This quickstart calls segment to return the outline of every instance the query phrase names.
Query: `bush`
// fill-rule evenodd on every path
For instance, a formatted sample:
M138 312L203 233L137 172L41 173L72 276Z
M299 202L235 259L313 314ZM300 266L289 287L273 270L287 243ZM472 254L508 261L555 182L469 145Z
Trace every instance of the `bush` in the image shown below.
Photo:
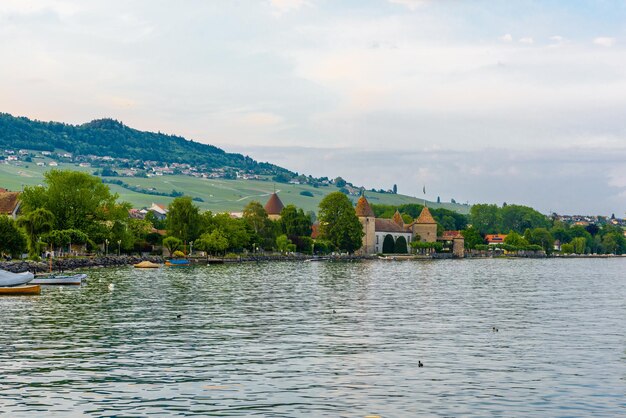
M302 191L301 190L300 195L308 197L312 197L314 196L312 192L305 190L306 191Z
M177 250L171 255L175 258L184 258L185 256L185 255L182 251L178 250Z

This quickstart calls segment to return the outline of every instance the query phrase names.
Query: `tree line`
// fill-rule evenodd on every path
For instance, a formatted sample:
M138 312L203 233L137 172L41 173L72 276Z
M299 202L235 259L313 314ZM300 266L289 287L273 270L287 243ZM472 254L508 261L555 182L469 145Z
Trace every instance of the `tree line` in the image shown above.
M58 170L51 170L44 174L44 185L26 187L20 196L21 211L17 221L5 216L0 217L0 252L7 255L18 256L27 250L31 258L36 259L46 250L58 250L73 245L83 245L91 252L116 252L140 252L160 243L173 253L192 247L213 254L224 254L228 252L275 250L283 252L326 253L333 251L353 252L361 247L362 229L349 198L339 192L331 193L320 202L319 219L321 223L319 239L310 238L315 215L289 204L282 211L280 220L270 220L261 202L253 201L245 205L242 218L235 218L226 213L201 212L189 196L176 197L169 206L166 220L159 220L150 211L143 220L129 217L130 204L119 199L101 179L83 172ZM164 240L158 230L168 231Z

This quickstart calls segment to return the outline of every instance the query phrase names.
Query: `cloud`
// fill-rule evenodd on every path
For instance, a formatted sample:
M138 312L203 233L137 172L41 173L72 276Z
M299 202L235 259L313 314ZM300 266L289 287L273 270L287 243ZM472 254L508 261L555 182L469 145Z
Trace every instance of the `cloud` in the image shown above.
M242 121L247 124L258 127L272 127L277 126L283 123L283 118L273 113L267 112L251 112L246 114L242 117Z
M500 37L500 41L501 40L505 42L511 42L513 39L512 35L507 33L507 34L504 35Z
M611 47L616 43L616 39L615 38L607 37L596 37L593 41L594 44L600 46L607 47Z
M298 10L299 9L306 5L312 5L306 0L270 0L270 4L273 10L273 14L276 16L280 16L287 13Z
M418 9L419 7L423 6L429 2L429 0L388 0L390 3L395 4L401 5L413 11Z
M533 38L531 37L524 37L520 39L519 38L519 42L523 44L533 44L534 42Z

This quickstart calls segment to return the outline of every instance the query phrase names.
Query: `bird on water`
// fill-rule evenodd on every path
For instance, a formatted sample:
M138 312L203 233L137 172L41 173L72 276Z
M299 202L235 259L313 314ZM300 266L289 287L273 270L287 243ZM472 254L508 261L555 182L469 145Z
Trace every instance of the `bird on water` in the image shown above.
M422 362L419 360L418 361L418 367L423 367L424 366Z

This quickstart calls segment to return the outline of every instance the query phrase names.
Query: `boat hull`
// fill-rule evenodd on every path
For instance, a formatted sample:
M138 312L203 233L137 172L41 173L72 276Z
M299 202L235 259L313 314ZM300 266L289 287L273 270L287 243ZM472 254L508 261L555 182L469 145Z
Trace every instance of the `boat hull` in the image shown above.
M37 295L41 293L41 287L38 285L28 285L24 286L4 287L0 287L0 296L9 296L30 295Z
M81 285L83 279L84 279L88 276L85 274L78 274L74 275L53 275L47 276L37 277L30 282L30 284L47 285Z
M19 273L14 273L3 270L0 270L0 287L7 287L23 285L33 280L34 274L29 272Z

